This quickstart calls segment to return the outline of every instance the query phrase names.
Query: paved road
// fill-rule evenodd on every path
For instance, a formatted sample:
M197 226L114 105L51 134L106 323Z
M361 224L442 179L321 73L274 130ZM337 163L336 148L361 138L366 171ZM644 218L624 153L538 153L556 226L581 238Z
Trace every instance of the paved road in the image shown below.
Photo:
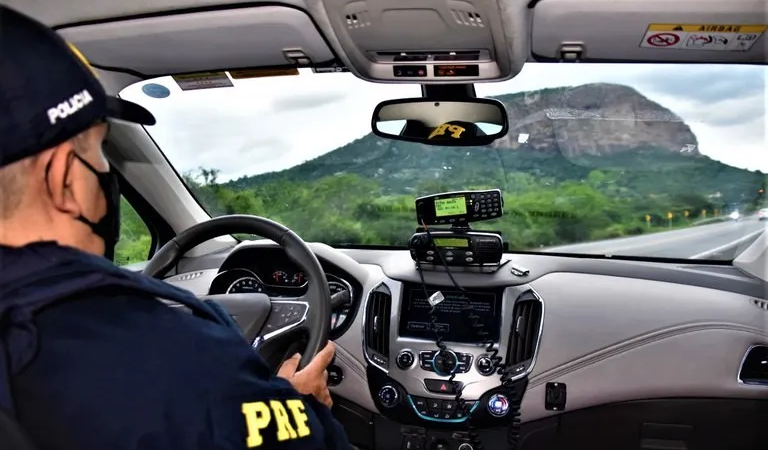
M711 224L626 238L553 247L541 251L548 252L580 253L662 257L673 258L731 259L750 245L768 225L768 222L759 222L755 217L748 217L738 222L732 221Z

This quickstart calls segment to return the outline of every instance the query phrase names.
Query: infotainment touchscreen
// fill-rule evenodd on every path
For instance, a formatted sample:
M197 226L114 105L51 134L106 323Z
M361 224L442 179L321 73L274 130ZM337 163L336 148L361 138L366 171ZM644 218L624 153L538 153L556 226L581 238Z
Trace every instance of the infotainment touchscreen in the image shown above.
M459 343L482 343L470 325L465 308L468 295L474 310L490 339L499 341L501 299L496 293L488 292L469 292L465 294L459 291L441 290L445 300L438 304L435 312L436 320L436 326L441 328L444 340ZM436 333L430 326L431 319L430 314L431 307L426 299L423 288L414 286L407 289L404 296L400 313L399 336L406 337L431 340L436 338ZM436 291L427 289L427 293L431 295Z

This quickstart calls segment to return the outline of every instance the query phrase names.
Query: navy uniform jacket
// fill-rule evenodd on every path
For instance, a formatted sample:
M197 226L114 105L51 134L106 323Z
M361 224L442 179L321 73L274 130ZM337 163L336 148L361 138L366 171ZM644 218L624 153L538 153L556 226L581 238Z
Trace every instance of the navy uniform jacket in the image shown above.
M127 450L242 449L251 448L287 450L350 449L350 445L340 424L334 420L328 408L309 396L300 396L286 380L277 378L241 335L210 307L186 291L113 266L107 260L51 243L39 243L20 248L0 247L0 351L0 406L15 412L15 416L41 450ZM169 299L190 306L196 314L189 314L160 302L156 298Z

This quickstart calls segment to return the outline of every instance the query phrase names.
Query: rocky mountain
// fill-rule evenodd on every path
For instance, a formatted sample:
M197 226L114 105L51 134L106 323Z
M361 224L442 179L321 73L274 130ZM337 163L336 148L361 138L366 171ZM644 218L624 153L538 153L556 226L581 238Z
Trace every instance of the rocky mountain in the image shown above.
M526 150L557 151L568 157L576 157L586 155L605 156L645 148L654 148L679 154L684 148L686 156L698 155L696 138L683 120L667 109L648 99L631 87L616 84L596 83L569 88L549 89L501 96L497 98L505 104L509 117L510 131L505 137L494 142L494 147ZM518 137L522 132L530 137L525 143L518 142Z
M513 192L521 174L554 183L570 180L583 180L595 169L614 170L621 174L617 182L640 195L650 195L675 191L708 195L728 188L736 198L764 181L762 175L722 164L699 153L697 139L685 122L669 110L645 97L633 88L621 85L599 83L502 95L495 98L504 103L509 115L510 131L506 136L487 147L439 147L383 139L370 134L315 159L283 171L242 178L228 183L232 188L246 188L281 179L311 181L337 174L351 174L378 181L385 193L404 194L431 192L437 189L463 189L475 186L497 186Z

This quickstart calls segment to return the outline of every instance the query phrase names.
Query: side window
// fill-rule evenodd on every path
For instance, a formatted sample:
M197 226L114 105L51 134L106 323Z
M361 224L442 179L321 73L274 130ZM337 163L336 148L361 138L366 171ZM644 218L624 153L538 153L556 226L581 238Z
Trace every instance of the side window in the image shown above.
M127 200L123 197L121 201L120 217L121 219L120 238L116 247L115 256L115 265L122 266L147 260L150 252L152 241L150 231L145 223Z

